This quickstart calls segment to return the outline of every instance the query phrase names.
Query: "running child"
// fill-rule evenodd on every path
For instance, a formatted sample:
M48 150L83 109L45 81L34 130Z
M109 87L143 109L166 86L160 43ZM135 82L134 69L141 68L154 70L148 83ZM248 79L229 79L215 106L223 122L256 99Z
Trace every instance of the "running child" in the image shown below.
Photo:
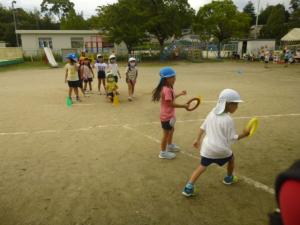
M115 80L115 79L114 75L110 72L107 73L106 92L107 96L107 97L112 103L113 101L115 96L119 94L117 90L118 90L118 86Z
M233 175L234 169L234 156L231 149L231 144L249 135L249 130L245 129L241 135L236 134L233 120L229 114L236 112L238 105L242 101L239 94L235 90L229 89L225 89L220 93L218 102L215 108L210 112L201 126L198 135L193 144L194 147L198 149L201 147L200 153L201 157L200 165L195 169L191 176L182 193L184 195L188 197L192 196L194 192L194 185L199 176L204 172L210 164L214 163L220 166L227 164L227 175L223 178L223 183L229 185L237 182L237 177Z
M170 67L165 67L160 70L160 81L157 87L153 90L152 94L152 101L157 102L161 100L160 118L163 131L163 135L161 143L161 150L158 158L165 159L172 159L176 157L176 154L173 152L179 152L179 147L172 142L173 140L174 127L176 119L175 114L175 108L183 108L188 109L188 104L176 104L175 99L181 96L186 95L186 91L182 91L180 94L176 95L173 88L176 78L176 72Z
M78 93L79 78L78 75L78 65L76 64L77 60L76 55L74 54L69 54L67 57L68 62L65 66L65 83L68 83L69 89L68 95L71 101L72 99L72 92L74 91L76 96L76 100L79 101L80 101L80 99Z
M103 55L99 54L97 56L97 61L94 66L96 67L98 76L98 90L100 95L102 94L101 91L101 82L102 84L105 92L106 88L105 79L106 79L106 75L105 71L107 67L107 65L105 62L104 64Z
M81 68L81 73L84 80L84 91L87 92L87 84L89 84L89 91L92 92L92 82L94 77L94 73L92 68L91 65L89 58L86 57L84 60L84 63L82 67Z
M118 82L118 78L122 79L121 78L121 77L118 66L116 62L116 56L113 54L109 56L109 58L108 71L109 71L114 75L116 82L117 84Z
M136 59L132 57L131 57L128 62L128 65L126 71L126 82L128 86L128 100L131 101L133 100L133 96L135 88L135 86L138 74L138 71L136 67Z

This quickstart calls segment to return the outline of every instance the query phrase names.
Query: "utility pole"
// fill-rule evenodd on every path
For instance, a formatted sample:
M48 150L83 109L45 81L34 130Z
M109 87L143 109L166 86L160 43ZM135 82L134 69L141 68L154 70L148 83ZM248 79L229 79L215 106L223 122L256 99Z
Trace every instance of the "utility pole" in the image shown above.
M258 0L258 5L256 19L255 34L255 39L257 39L258 33L258 21L260 6L260 0Z
M16 1L14 1L16 0L12 1L12 10L14 22L14 24L16 39L17 47L19 47L19 43L18 36L16 32L17 28L16 17L14 8L14 4L16 4Z

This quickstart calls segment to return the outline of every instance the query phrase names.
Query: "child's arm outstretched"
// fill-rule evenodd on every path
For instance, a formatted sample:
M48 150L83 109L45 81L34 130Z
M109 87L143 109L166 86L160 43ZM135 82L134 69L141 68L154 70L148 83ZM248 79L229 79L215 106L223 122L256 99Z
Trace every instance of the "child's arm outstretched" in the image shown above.
M194 140L193 145L195 148L199 149L201 144L201 139L205 132L204 130L200 128L196 139Z
M178 104L174 101L173 101L170 103L171 107L176 108L183 108L188 109L188 106L190 105L186 104Z
M187 94L186 90L185 90L180 93L176 95L175 94L175 99L179 97Z
M250 130L248 129L244 129L242 133L238 135L238 139L236 140L239 140L249 136L250 132Z

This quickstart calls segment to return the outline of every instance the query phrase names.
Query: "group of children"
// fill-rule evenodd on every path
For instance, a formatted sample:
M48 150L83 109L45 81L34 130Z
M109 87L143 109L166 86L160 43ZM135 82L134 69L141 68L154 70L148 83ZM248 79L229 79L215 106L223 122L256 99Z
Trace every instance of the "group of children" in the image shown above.
M239 135L236 133L233 120L230 115L236 111L239 103L243 102L240 97L239 93L231 89L224 89L220 94L217 104L208 115L200 127L199 131L193 143L194 148L200 149L201 160L200 164L193 172L182 193L184 196L191 197L194 193L194 185L199 176L206 170L208 166L214 163L220 166L227 164L227 175L223 178L223 183L229 185L237 182L237 177L233 175L234 169L234 156L231 148L231 144L239 140L248 136L250 131L246 129ZM152 93L152 101L156 102L160 101L160 118L163 135L161 142L161 150L159 154L159 159L175 159L176 153L181 150L177 145L173 143L173 137L176 120L175 108L183 108L188 109L189 105L176 103L176 98L188 94L185 90L176 95L174 89L174 85L176 81L176 72L170 67L165 67L160 70L160 80L157 86ZM93 70L89 61L86 57L78 65L76 62L76 56L71 53L68 57L69 62L66 66L66 80L69 86L69 98L74 90L77 100L79 100L78 87L81 88L82 92L86 94L87 82L89 85L90 91L92 91L92 83L94 76ZM118 90L117 81L121 76L116 62L116 58L113 54L109 58L109 64L104 63L103 56L98 54L95 65L98 77L98 90L101 95L101 83L103 86L107 97L112 101ZM126 72L126 81L128 85L129 101L133 100L134 89L138 73L136 66L136 60L130 57ZM86 83L82 89L82 82Z
M87 96L88 93L92 93L92 83L95 76L94 73L93 68L96 68L98 80L98 90L100 95L105 94L110 101L113 102L114 96L119 95L117 83L121 77L118 66L116 62L116 56L113 54L109 56L109 60L108 64L105 63L103 55L99 54L98 53L96 62L92 66L91 60L83 55L77 60L76 54L69 54L67 57L68 62L65 66L65 82L68 83L69 89L68 97L72 102L72 93L74 92L76 97L76 101L81 101L79 94L79 88L84 96ZM138 75L138 71L136 65L136 59L132 57L128 59L128 65L125 72L127 85L128 85L128 100L133 101L135 86ZM101 86L103 86L104 92L101 91Z
M239 135L235 132L234 123L230 115L236 111L239 103L243 102L240 97L239 93L231 89L225 89L219 94L219 99L217 104L208 115L202 124L194 142L193 141L193 146L198 149L200 148L200 153L201 157L200 164L193 172L182 193L184 196L189 197L194 194L194 185L199 176L205 171L207 167L213 163L223 166L227 163L227 175L223 178L223 183L229 185L234 183L237 181L237 177L233 175L234 167L234 156L231 147L232 143L248 136L250 132L247 128ZM177 104L175 99L188 93L183 91L176 95L173 88L176 80L176 73L171 67L165 67L160 70L160 80L158 86L152 91L152 99L154 102L161 101L160 114L161 126L163 130L163 135L161 143L161 150L159 154L159 158L164 159L173 159L177 156L175 152L181 151L177 145L173 143L173 138L174 128L176 121L175 108L183 108L188 109L188 104Z

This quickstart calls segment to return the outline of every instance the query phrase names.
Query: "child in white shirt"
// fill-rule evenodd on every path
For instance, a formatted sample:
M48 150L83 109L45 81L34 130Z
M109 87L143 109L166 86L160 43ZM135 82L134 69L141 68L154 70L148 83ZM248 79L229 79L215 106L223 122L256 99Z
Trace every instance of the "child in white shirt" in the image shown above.
M118 66L116 62L116 56L112 54L112 56L111 54L109 58L108 71L110 72L114 75L116 83L118 82L118 76L121 80L121 77Z
M225 165L227 162L227 176L224 176L223 183L228 185L237 182L237 177L233 175L234 165L234 157L231 148L231 144L240 139L247 137L249 134L249 130L244 130L242 134L238 135L235 131L233 120L228 113L234 113L238 107L238 103L243 102L240 98L240 95L235 90L229 89L224 89L219 96L219 100L216 107L210 112L201 126L199 133L193 145L197 149L201 147L200 153L201 157L200 165L195 169L191 176L182 193L184 195L188 197L192 196L194 192L194 184L198 178L206 169L210 164L215 163L221 166ZM202 143L200 142L202 137L204 137Z

